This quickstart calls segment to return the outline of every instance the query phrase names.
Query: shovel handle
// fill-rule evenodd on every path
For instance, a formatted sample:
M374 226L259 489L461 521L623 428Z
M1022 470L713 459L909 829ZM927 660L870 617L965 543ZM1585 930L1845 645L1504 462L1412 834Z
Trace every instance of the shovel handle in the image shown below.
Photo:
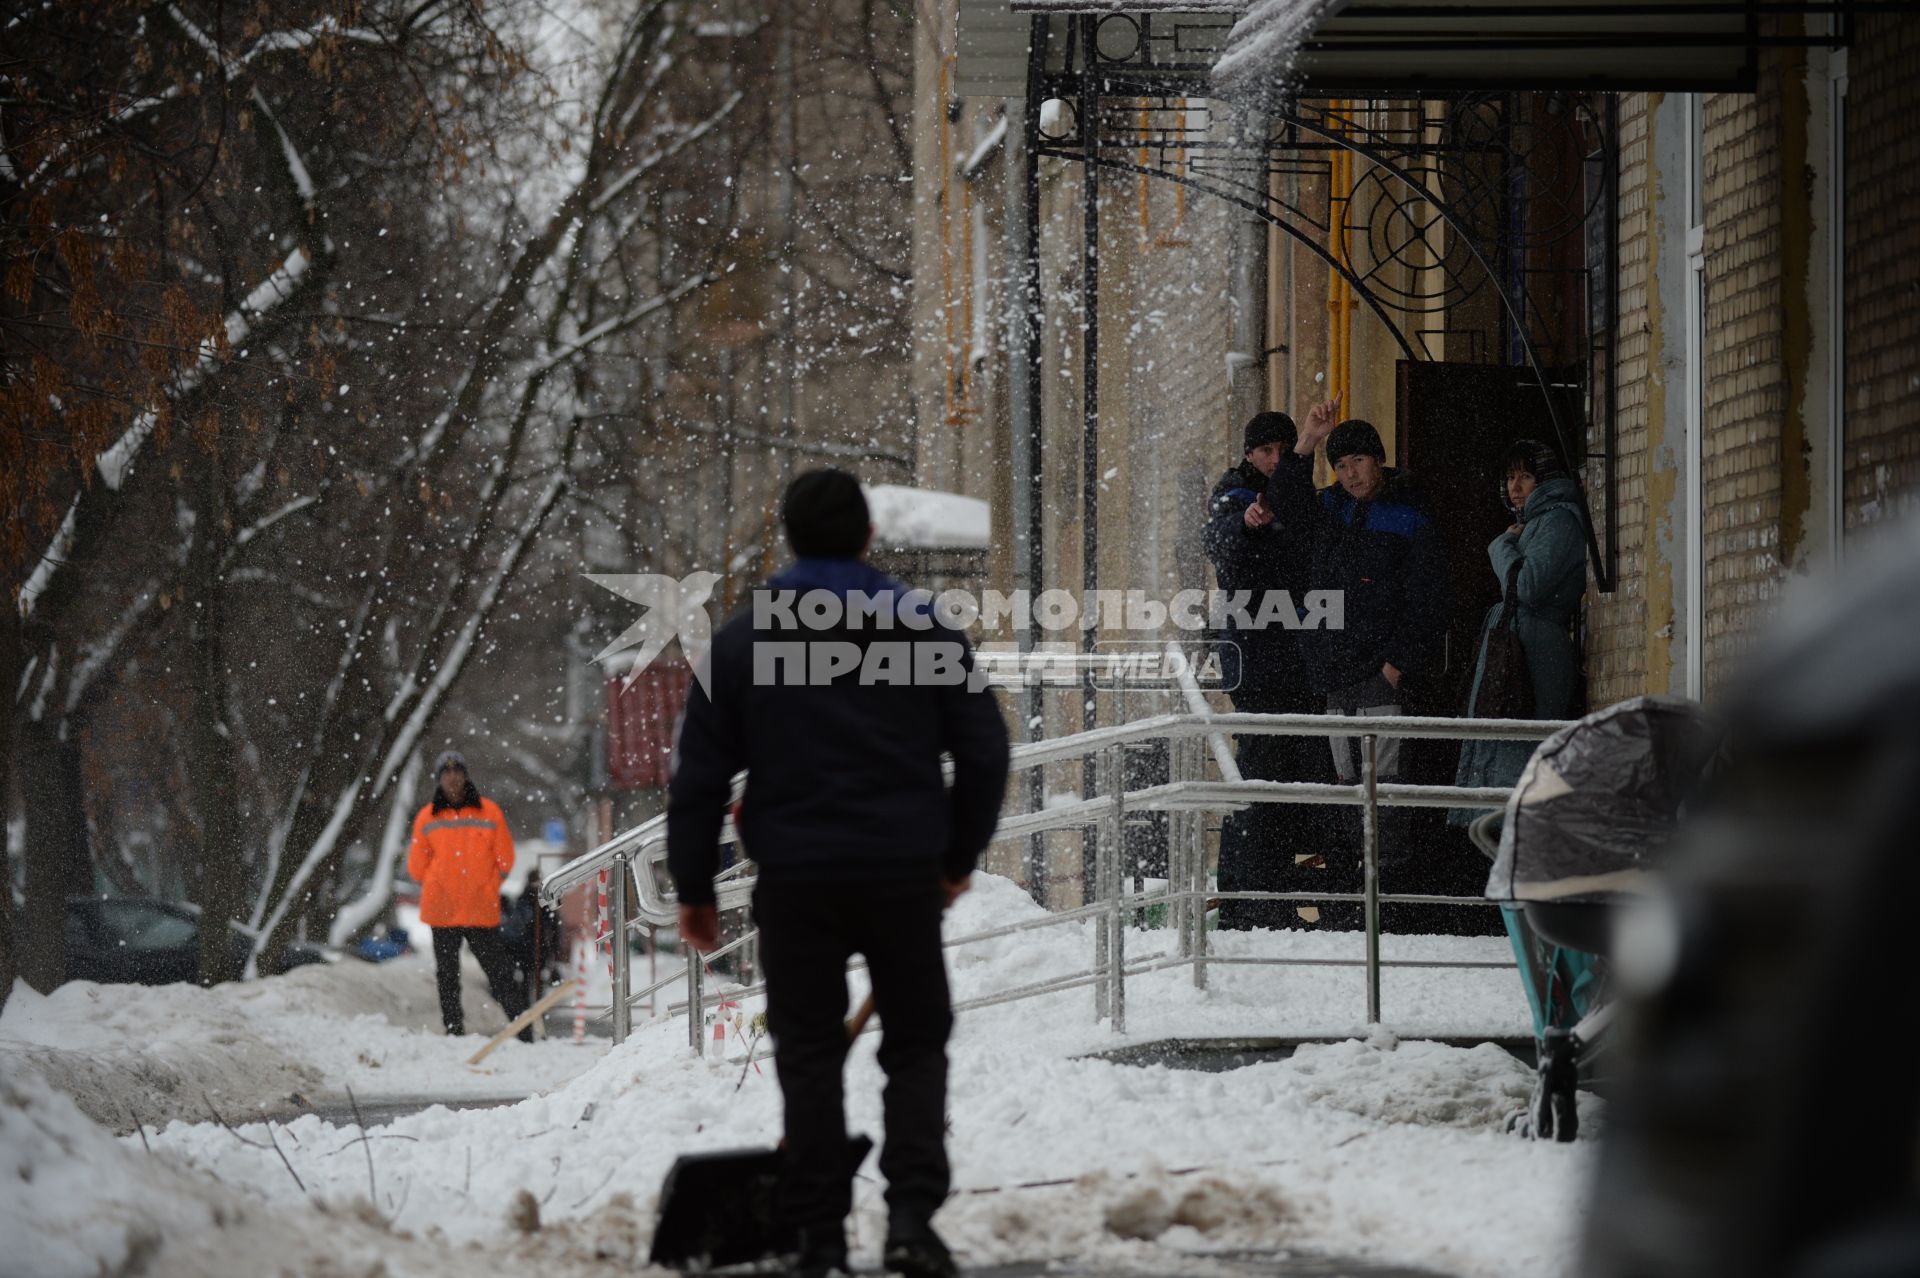
M869 992L845 1027L847 1041L851 1045L864 1030L876 1010L875 996Z

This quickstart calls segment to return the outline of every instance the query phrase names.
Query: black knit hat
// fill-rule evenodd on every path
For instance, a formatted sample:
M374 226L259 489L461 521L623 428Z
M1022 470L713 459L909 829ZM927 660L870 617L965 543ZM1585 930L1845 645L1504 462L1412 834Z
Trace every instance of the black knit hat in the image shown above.
M1359 454L1371 455L1384 465L1386 456L1381 438L1373 425L1361 419L1349 419L1336 426L1327 439L1326 454L1329 464L1336 463L1343 457Z
M791 482L783 499L782 518L790 547L796 556L807 558L856 558L865 547L870 529L870 512L858 481L852 475L836 469L826 468L805 472Z
M1297 440L1297 430L1294 422L1285 412L1263 411L1250 418L1244 427L1243 452L1250 452L1267 444L1278 443L1287 449L1293 448Z
M1556 450L1544 442L1533 439L1519 439L1506 452L1502 478L1515 471L1524 471L1531 474L1540 482L1567 475L1568 470Z

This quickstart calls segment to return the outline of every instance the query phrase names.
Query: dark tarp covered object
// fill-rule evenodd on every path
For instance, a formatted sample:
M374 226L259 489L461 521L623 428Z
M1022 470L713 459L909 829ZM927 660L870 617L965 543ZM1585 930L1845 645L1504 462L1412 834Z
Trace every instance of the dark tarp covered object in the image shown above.
M1730 745L1661 872L1668 908L1645 911L1634 947L1668 956L1652 965L1619 965L1622 1087L1609 1105L1586 1222L1581 1278L1791 1278L1920 1275L1920 1071L1898 1037L1920 1022L1920 983L1912 979L1914 902L1920 899L1920 642L1920 517L1897 524L1849 528L1840 569L1795 582L1781 602L1779 616L1723 686Z
M1669 696L1643 696L1591 714L1541 742L1517 783L1506 808L1498 854L1485 894L1500 901L1591 902L1636 889L1673 834L1682 803L1692 791L1718 741L1717 730L1695 702Z

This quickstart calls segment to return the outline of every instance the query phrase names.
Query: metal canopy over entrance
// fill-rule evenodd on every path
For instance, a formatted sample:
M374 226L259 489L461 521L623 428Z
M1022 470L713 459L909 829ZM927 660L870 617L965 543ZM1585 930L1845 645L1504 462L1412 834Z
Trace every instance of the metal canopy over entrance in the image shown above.
M1100 559L1101 191L1104 174L1166 182L1213 196L1258 220L1261 242L1275 229L1321 260L1356 312L1369 313L1398 348L1402 406L1415 383L1407 370L1467 367L1510 375L1502 394L1534 405L1526 433L1552 437L1563 456L1605 476L1593 486L1611 502L1615 490L1610 369L1614 361L1616 127L1611 93L1423 92L1287 100L1256 108L1217 100L1213 61L1231 27L1231 14L1107 12L1033 13L1025 17L1023 273L1015 306L1013 372L1025 385L1024 530L1024 576L1037 591L1045 581L1044 386L1041 366L1040 165L1045 157L1079 164L1082 240L1079 265L1082 590L1097 590ZM1613 588L1613 518L1597 525L1589 513L1583 520L1594 577L1601 590ZM1473 466L1486 450L1449 439L1443 450ZM1451 399L1424 381L1413 394ZM1485 493L1470 480L1451 491ZM1476 558L1453 551L1464 572ZM1036 689L1027 714L1042 714Z
M1098 185L1102 171L1136 174L1208 193L1255 214L1319 256L1413 361L1440 359L1430 340L1444 332L1452 362L1464 336L1471 361L1526 369L1563 455L1602 470L1603 520L1586 519L1595 585L1611 591L1615 560L1613 363L1617 305L1615 93L1631 88L1703 92L1752 89L1761 48L1846 45L1856 13L1912 11L1914 0L960 0L954 87L961 94L1026 100L1027 307L1038 311L1037 160L1045 155L1085 165L1084 585L1094 586L1098 411ZM1328 215L1288 202L1276 176L1323 177L1338 164L1354 183ZM1039 430L1026 478L1030 570L1039 581ZM1038 327L1031 323L1020 356L1038 417ZM1211 116L1238 108L1259 125L1226 138ZM1460 325L1479 302L1478 321Z
M1392 91L1523 89L1740 91L1754 88L1759 49L1783 46L1842 46L1857 14L1913 8L1899 0L1125 0L960 0L959 91L965 95L1023 97L1027 26L1031 14L1151 17L1188 41L1176 51L1181 59L1216 65L1223 90L1252 93L1283 84L1294 95L1367 94Z
M1026 350L1015 352L1027 375L1029 412L1040 416L1038 220L1040 156L1083 165L1083 588L1095 589L1099 472L1099 192L1101 173L1119 173L1179 184L1238 206L1312 252L1413 363L1444 360L1514 368L1516 389L1531 395L1563 456L1604 473L1597 490L1612 498L1616 144L1611 93L1488 92L1374 94L1362 99L1289 99L1251 110L1212 98L1214 62L1235 22L1232 12L1194 11L1181 12L1032 12L1021 15L1026 109ZM1600 590L1612 588L1614 519L1588 522L1589 554ZM1027 502L1028 573L1040 581L1040 500ZM1289 198L1289 175L1337 195L1316 204ZM1041 466L1036 419L1025 476L1037 499Z
M1520 88L1750 90L1757 70L1755 52L1774 35L1762 31L1763 8L1754 0L1343 0L1253 0L1219 58L1218 77L1227 89L1280 80L1280 59L1292 58L1291 74L1315 92L1361 88Z
M1396 421L1409 424L1419 399L1438 453L1462 454L1462 404L1526 397L1541 408L1523 432L1547 421L1563 457L1582 462L1605 518L1582 511L1595 586L1612 591L1616 558L1617 92L1632 89L1715 92L1753 89L1763 47L1845 45L1855 12L1911 10L1910 0L1330 0L960 0L952 88L956 93L1022 101L1024 189L1008 208L1024 261L1011 308L1012 412L1025 428L1014 501L1023 561L1015 572L1037 591L1046 583L1040 164L1043 156L1080 164L1083 238L1079 262L1082 589L1096 590L1099 564L1101 191L1103 173L1168 182L1215 196L1316 254L1356 309L1372 315L1398 346ZM1262 360L1271 347L1242 343L1241 318L1264 305L1235 306L1234 359ZM1289 178L1324 183L1326 203L1289 198ZM1248 272L1241 254L1232 269L1236 298ZM1028 709L1035 723L1042 711L1036 689ZM1023 640L1041 642L1037 620Z

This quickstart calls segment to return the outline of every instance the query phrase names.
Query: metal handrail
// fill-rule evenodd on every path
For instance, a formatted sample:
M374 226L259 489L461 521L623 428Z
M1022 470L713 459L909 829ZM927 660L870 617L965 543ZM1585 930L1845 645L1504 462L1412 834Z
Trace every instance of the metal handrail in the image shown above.
M1561 721L1296 714L1211 713L1194 686L1186 691L1190 713L1162 714L1015 746L1010 755L1011 772L1098 755L1110 762L1108 792L1017 815L999 822L995 842L1063 829L1109 827L1115 837L1097 839L1096 892L1102 899L1070 911L949 941L949 946L1099 916L1093 968L1040 983L1030 995L1093 983L1099 1013L1123 1025L1125 977L1140 971L1191 964L1196 985L1204 987L1208 962L1308 962L1211 958L1206 954L1205 901L1216 898L1361 902L1365 905L1369 1020L1379 1020L1379 970L1399 963L1383 962L1379 950L1378 907L1403 901L1475 904L1475 899L1379 892L1377 809L1385 806L1499 806L1508 798L1507 788L1380 784L1375 756L1379 738L1542 739L1567 725ZM1122 891L1118 857L1108 853L1130 810L1187 815L1240 810L1252 803L1357 804L1363 811L1364 890L1360 893L1218 893L1207 890L1204 852L1183 859L1189 884L1146 895ZM1182 778L1128 792L1122 783L1118 752L1137 742L1163 739L1172 745L1208 737L1218 757L1225 734L1351 736L1363 742L1362 779L1356 785ZM619 885L611 895L617 935L623 937L635 921L666 925L677 917L677 902L661 890L653 870L666 854L666 823L663 815L648 819L565 867L543 885L542 897L550 903L610 865L618 870ZM1125 959L1125 917L1133 911L1162 902L1177 912L1182 955L1146 969ZM632 996L627 993L626 945L614 945L613 1031L617 1042L630 1032L632 1003L684 975L688 987L689 1026L690 1043L700 1050L700 1017L690 1013L712 1000L701 991L704 959ZM736 863L716 886L717 905L724 910L747 905L756 882ZM637 909L629 918L625 892L628 866L636 867ZM721 843L738 842L731 818L723 822ZM1347 965L1351 960L1312 960L1321 965ZM744 774L733 781L736 798L744 786ZM1439 966L1482 966L1477 963L1435 963ZM751 932L722 951L746 944Z
M1387 720L1377 717L1315 714L1214 713L1201 711L1158 715L1011 747L1009 761L1010 773L1097 754L1106 748L1162 738L1206 737L1229 733L1237 735L1374 736L1393 738L1484 739L1538 740L1567 725L1569 721L1493 719L1400 716ZM590 881L599 870L609 868L617 857L633 860L633 852L658 840L664 842L666 817L660 813L569 862L542 883L541 898L547 905L555 904L569 891ZM734 778L734 799L744 793L744 772ZM722 834L722 843L734 842L730 819ZM1276 802L1314 802L1306 796L1274 800ZM1393 731L1380 730L1389 721Z
M1237 811L1253 803L1343 805L1364 802L1364 786L1332 783L1252 781L1225 782L1177 781L1125 792L1129 810L1166 812L1192 810L1220 813ZM677 919L677 900L659 890L649 871L665 857L665 824L655 817L645 825L660 825L618 851L622 861L649 872L634 876L639 899L633 921L666 927ZM995 830L995 842L1033 834L1083 827L1099 817L1112 801L1110 796L1094 796L1004 818ZM1505 788L1388 784L1377 786L1378 801L1388 806L1433 807L1495 807L1505 802L1508 792ZM722 910L747 906L757 879L743 877L717 884L717 903ZM592 876L590 871L564 883L558 875L542 888L542 898L550 903L576 883L583 883ZM729 821L720 836L723 844L737 843L737 834Z
M1170 782L1125 792L1128 810L1166 812L1190 810L1223 813L1240 810L1253 803L1340 805L1364 803L1364 786L1332 783L1245 780L1229 782L1186 781ZM664 859L666 844L664 819L656 816L628 833L647 833L616 850L621 860L642 873L636 873L637 907L629 921L667 927L677 920L677 900L660 891L650 869ZM1084 827L1100 817L1113 803L1110 794L1072 801L1001 819L994 834L994 842L1035 834ZM1505 788L1388 784L1377 786L1378 801L1388 806L1431 807L1474 807L1503 805L1509 792ZM716 883L716 901L721 910L745 907L749 903L757 878L742 877ZM542 897L551 903L572 886L589 880L592 870L563 881L559 875L542 887ZM737 832L728 819L721 834L722 845L737 843Z

